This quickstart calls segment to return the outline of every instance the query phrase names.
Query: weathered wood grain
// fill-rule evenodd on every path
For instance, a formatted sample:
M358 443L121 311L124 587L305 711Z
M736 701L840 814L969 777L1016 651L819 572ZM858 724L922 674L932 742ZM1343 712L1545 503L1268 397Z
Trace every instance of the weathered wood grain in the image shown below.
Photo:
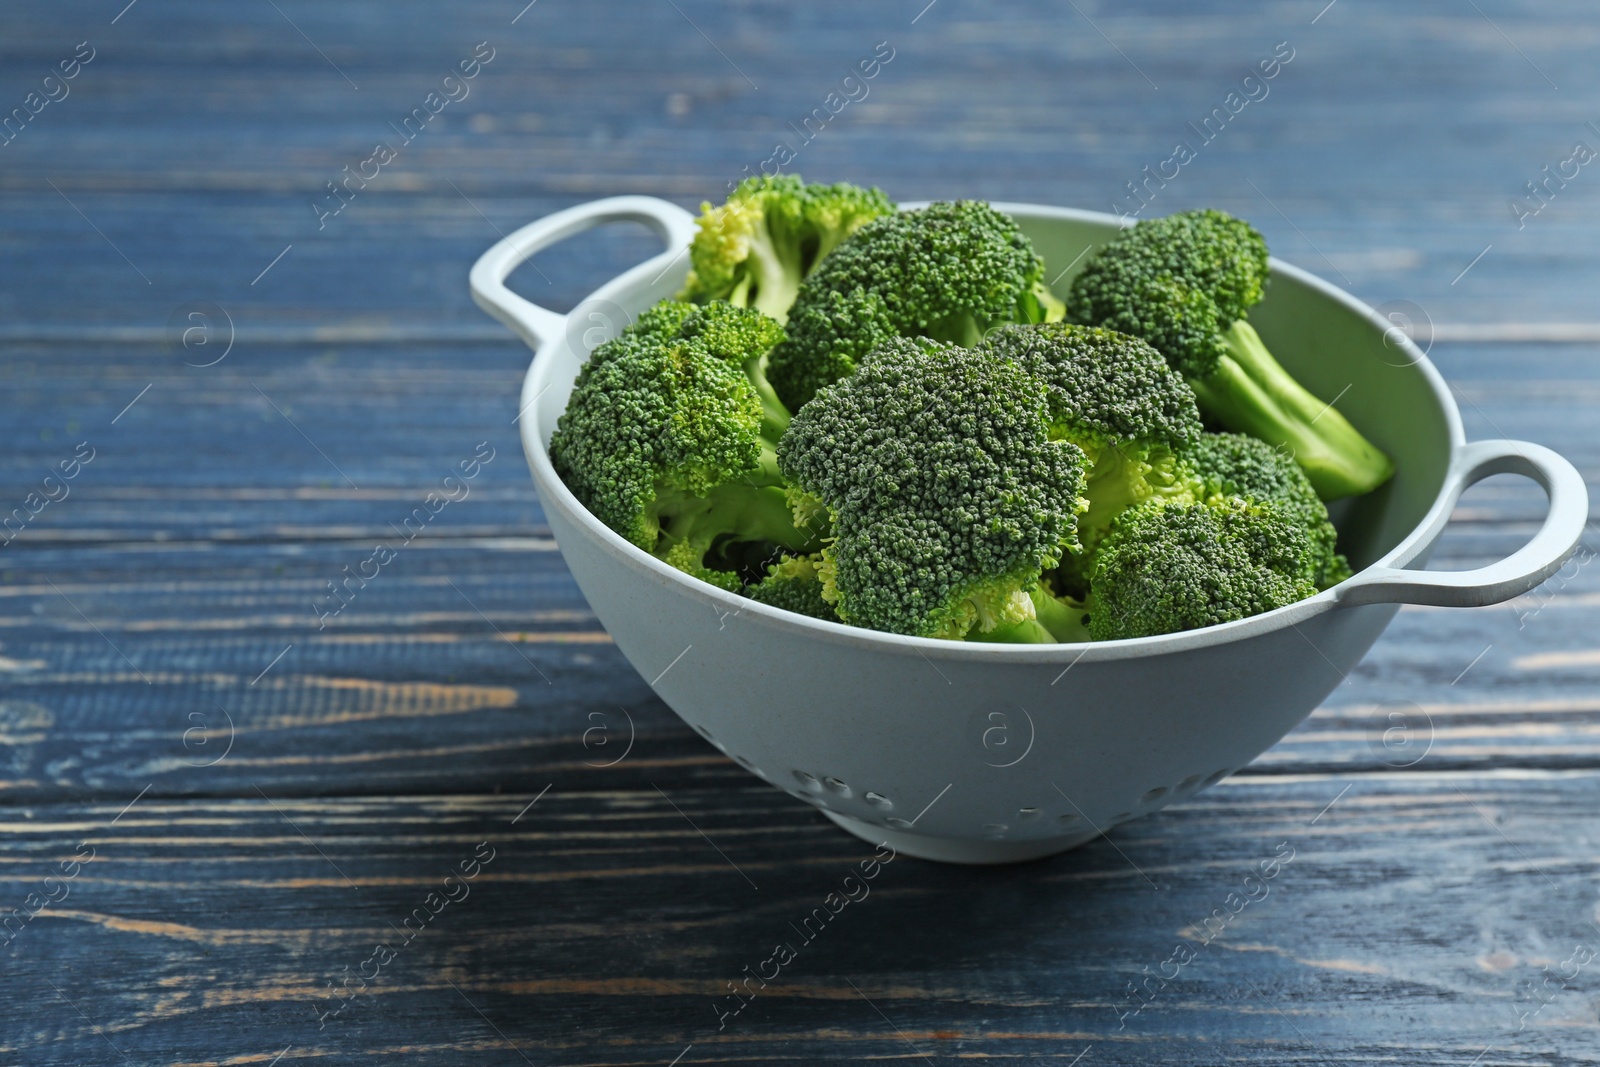
M1237 779L1064 857L1006 869L961 869L897 857L866 882L844 882L873 851L770 790L614 788L571 793L532 781L517 795L335 800L117 801L13 810L0 851L0 900L21 901L61 859L93 849L61 899L19 930L6 951L7 1057L38 1065L115 1062L108 1040L133 1062L236 1063L308 1063L394 1059L443 1064L516 1062L603 1064L823 1062L917 1057L1069 1062L1090 1046L1094 1063L1395 1063L1594 1063L1592 964L1538 1001L1519 1000L1519 990L1600 937L1593 923L1594 772ZM474 852L491 860L407 945L401 923ZM757 969L785 941L797 957L735 1016L727 984ZM1127 984L1160 972L1178 944L1196 955L1134 1015ZM865 885L833 920L799 928L829 893ZM354 977L385 941L396 958ZM1261 861L1290 858L1263 880Z
M101 50L65 100L48 106L3 152L4 310L43 322L161 323L177 301L205 298L256 312L345 318L365 312L413 321L477 321L461 286L462 268L503 229L590 196L649 191L692 205L766 158L879 41L890 41L896 58L797 155L792 167L821 178L875 179L901 199L966 194L1107 208L1182 138L1281 40L1295 49L1295 59L1162 191L1151 211L1214 203L1257 219L1281 253L1347 284L1375 303L1404 298L1424 305L1439 322L1593 321L1582 269L1593 269L1595 187L1585 170L1520 228L1508 202L1592 132L1596 76L1587 54L1600 29L1594 9L1575 0L1524 9L1431 1L1398 8L1292 2L1257 5L1112 4L1047 9L1020 3L879 6L746 4L640 5L613 19L577 5L538 5L512 26L513 4L480 0L443 11L426 4L285 5L225 13L195 2L137 6L112 26L99 4L77 3L8 16L6 99L19 102L44 70L87 36ZM466 99L442 112L339 216L320 229L310 201L373 147L479 39L498 49ZM43 256L72 265L74 286L26 266ZM295 251L256 287L249 281L291 242ZM1454 278L1490 243L1496 248L1456 285Z
M692 206L765 158L879 40L896 57L794 162L810 178L874 180L900 199L970 194L1107 209L1280 40L1296 58L1147 210L1219 205L1257 221L1278 253L1378 304L1401 300L1461 401L1469 437L1520 436L1558 448L1598 486L1595 180L1587 167L1519 227L1509 204L1595 130L1597 12L1587 3L1139 3L886 5L454 3L61 3L8 9L0 39L0 115L85 38L97 57L0 155L0 515L19 505L85 439L97 458L0 553L0 1062L34 1065L117 1063L800 1063L969 1058L1006 1062L1535 1064L1596 1062L1593 962L1540 987L1581 946L1600 946L1592 895L1600 739L1600 586L1585 564L1514 605L1470 611L1407 610L1326 705L1242 775L1074 854L1022 867L977 872L898 859L722 1031L714 998L772 951L870 851L724 759L671 716L606 639L554 552L511 422L526 354L470 305L463 278L476 254L514 226L592 196L645 191ZM481 40L497 52L471 89L321 229L311 203ZM319 631L314 598L399 524L480 440L497 451L473 486ZM1434 565L1477 566L1515 550L1543 513L1536 489L1496 478L1467 497ZM654 244L619 227L550 251L515 280L533 298L564 308ZM333 990L484 840L496 859L336 1017ZM1136 1016L1126 986L1206 937L1205 922L1282 841L1296 858ZM168 345L173 315L199 300L225 308L238 343L217 366ZM65 887L70 893L21 925L6 912ZM1539 331L1577 344L1510 344ZM59 881L82 843L95 858Z

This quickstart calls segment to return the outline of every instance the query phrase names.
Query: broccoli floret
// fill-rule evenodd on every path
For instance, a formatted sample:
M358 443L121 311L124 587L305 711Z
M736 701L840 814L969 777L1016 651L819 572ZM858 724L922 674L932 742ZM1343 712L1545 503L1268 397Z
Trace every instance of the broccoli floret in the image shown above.
M741 182L721 206L703 203L697 234L690 247L691 270L679 299L698 301L725 300L739 306L750 306L783 323L804 277L843 239L869 220L894 211L894 205L876 188L865 189L850 184L806 185L797 175L754 176Z
M1207 500L1233 496L1274 504L1299 525L1307 537L1314 562L1313 579L1319 589L1326 589L1352 575L1346 558L1336 550L1337 535L1324 504L1301 469L1283 453L1257 439L1241 434L1204 434L1183 457L1200 484L1200 497Z
M1155 496L1190 499L1190 488L1174 454L1202 436L1201 421L1192 390L1155 349L1139 339L1111 330L1060 323L997 328L986 338L982 349L1008 357L1035 374L1045 384L1052 438L1068 440L1083 449L1091 466L1087 487L1088 509L1079 521L1079 536L1086 550L1092 550L1118 512Z
M785 556L769 567L765 579L747 589L747 595L756 601L814 618L836 622L840 621L834 606L824 598L822 582L818 570L822 558L818 554L805 556Z
M585 507L615 532L681 570L726 588L738 588L737 576L707 565L706 554L721 543L770 542L798 552L814 550L817 535L795 529L777 465L773 439L762 434L767 422L786 426L789 414L778 405L769 413L762 400L771 393L761 374L761 358L783 332L776 322L756 312L723 303L702 307L663 301L614 339L598 347L579 373L572 394L549 444L556 471Z
M1265 239L1248 223L1211 209L1141 221L1121 233L1089 259L1070 287L1067 316L1075 322L1112 328L1147 340L1191 383L1202 411L1228 429L1243 432L1290 451L1323 500L1368 492L1393 475L1393 463L1334 408L1311 394L1281 367L1243 316L1261 299L1269 268Z
M761 405L763 449L770 452L789 423L790 412L781 402L767 379L766 370L768 353L783 337L783 330L777 321L765 315L724 302L715 302L698 308L681 320L678 333L685 339L698 342L714 356L741 367ZM689 306L673 302L662 302L676 307Z
M957 201L875 218L842 242L807 277L789 313L787 338L771 354L771 381L791 411L798 411L821 387L850 374L864 355L894 336L921 336L972 346L994 325L1059 320L1065 309L1043 282L1043 262L1012 219L981 201Z
M1076 541L1075 524L1082 497L1086 461L1082 450L1068 441L1050 441L1044 390L1036 377L1008 358L929 340L893 339L867 354L853 375L823 388L794 418L778 447L779 467L799 491L797 512L814 516L818 500L833 524L818 570L825 596L845 622L889 632L958 639L975 630L981 635L1037 616L1029 591Z
M1088 631L1094 640L1130 638L1177 632L1244 618L1286 605L1315 594L1313 553L1301 526L1275 504L1250 502L1236 497L1219 497L1215 501L1191 504L1150 501L1118 515L1096 553L1091 576Z
M1161 354L1141 340L1113 330L1060 323L1001 327L987 336L983 348L1011 359L1034 373L1045 384L1053 437L1069 438L1093 457L1109 445L1135 441L1149 441L1180 449L1203 433L1192 389L1166 363Z

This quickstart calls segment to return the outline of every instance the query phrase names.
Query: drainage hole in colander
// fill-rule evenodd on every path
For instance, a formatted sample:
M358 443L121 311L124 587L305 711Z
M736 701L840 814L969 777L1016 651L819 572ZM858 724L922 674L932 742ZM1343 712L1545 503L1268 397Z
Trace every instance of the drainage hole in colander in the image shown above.
M1147 791L1141 798L1140 804L1151 804L1163 798L1168 792L1168 787L1162 786L1158 786Z
M829 776L823 779L823 783L829 791L843 797L849 797L851 794L851 789L847 784L838 778Z
M1202 776L1198 774L1194 774L1186 777L1174 788L1179 791L1185 791L1193 788L1200 783Z
M1036 807L1025 807L1019 809L1017 814L1018 820L1029 820L1037 818L1040 813L1040 809Z
M1076 824L1081 821L1081 817L1076 813L1068 813L1058 816L1058 822L1064 826L1071 826Z
M745 769L752 772L756 771L755 765L748 759L739 755L730 753L731 758L738 764Z
M867 803L881 810L885 811L892 810L893 804L887 797L879 793L872 791L868 791L863 795Z
M715 739L711 732L702 726L696 724L694 728L703 738L715 744Z
M886 824L897 829L908 830L912 828L912 823L904 818L890 816L884 820Z
M791 773L798 783L804 788L810 791L820 791L821 786L817 778L810 774L800 770L793 770Z
M1006 833L1008 828L1005 824L992 823L983 825L982 830L987 836L996 838L1003 837Z
M1224 768L1214 772L1205 779L1203 784L1208 787L1216 784L1226 777L1231 773L1230 769Z

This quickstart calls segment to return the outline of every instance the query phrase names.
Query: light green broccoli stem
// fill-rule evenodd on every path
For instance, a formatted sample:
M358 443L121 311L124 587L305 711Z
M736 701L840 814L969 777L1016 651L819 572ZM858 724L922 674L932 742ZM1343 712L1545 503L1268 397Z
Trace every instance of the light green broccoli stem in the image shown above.
M933 339L953 343L969 348L982 344L989 327L1013 324L1008 320L995 323L982 323L969 312L961 312L929 324L925 334ZM1015 310L1017 322L1032 324L1061 321L1065 315L1065 305L1053 295L1041 280L1024 294Z
M1085 623L1086 611L1084 605L1068 598L1053 597L1042 585L1031 594L1036 610L1037 620L1059 643L1085 642L1091 640Z
M1091 639L1084 621L1085 609L1081 604L1054 596L1041 585L1028 593L1035 615L985 632L975 627L967 636L966 640L978 642L1030 644L1087 642Z
M768 225L763 225L751 236L747 268L757 289L753 307L781 323L786 323L789 310L798 293L802 276L802 255L797 242L783 241L784 248L773 238Z
M775 445L789 425L792 416L787 408L777 396L766 375L767 354L763 353L745 362L744 369L762 406L761 436L765 439L764 445L769 442ZM776 474L775 456L771 469Z
M984 328L971 313L961 312L929 324L925 335L933 339L956 344L966 348L975 347L983 341Z
M1359 432L1332 406L1311 394L1280 366L1252 327L1241 318L1221 335L1228 353L1221 358L1216 371L1203 379L1189 379L1201 409L1231 430L1247 433L1289 453L1304 471L1320 497L1325 501L1368 492L1387 481L1395 472L1391 460Z
M1040 280L1033 285L1026 299L1031 303L1027 309L1026 321L1034 323L1062 321L1065 317L1066 309L1065 304L1052 293L1044 281Z
M811 267L813 268L841 242L869 219L863 217L855 221L854 225L844 226L829 226L821 228L818 233L818 245L812 258Z
M1056 639L1047 628L1037 619L1027 619L986 632L973 631L965 640L984 643L1035 644L1046 644L1057 643Z
M735 481L717 486L701 497L667 495L660 513L660 535L654 555L676 565L686 558L698 563L719 537L726 536L740 542L769 542L800 554L816 550L818 538L814 533L799 530L795 525L786 495L781 487Z
M775 447L769 439L763 437L759 442L758 462L756 469L737 479L748 486L774 487L785 491L788 485L779 470ZM785 499L787 508L788 497L786 492Z
M1105 445L1098 453L1086 484L1088 507L1079 520L1079 536L1086 552L1091 552L1118 514L1157 495L1175 502L1192 502L1195 488L1178 467L1171 452L1163 448L1141 449L1112 442Z

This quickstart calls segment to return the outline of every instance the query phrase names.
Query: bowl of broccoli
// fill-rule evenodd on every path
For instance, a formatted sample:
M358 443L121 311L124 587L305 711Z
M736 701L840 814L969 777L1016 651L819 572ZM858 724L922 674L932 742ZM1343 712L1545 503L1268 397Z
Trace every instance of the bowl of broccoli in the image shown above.
M1370 308L1316 276L1274 259L1250 224L1216 211L1186 212L1125 227L1115 216L1065 208L964 200L897 206L876 189L753 178L697 216L649 196L615 197L572 208L527 225L483 254L470 275L474 299L533 347L518 422L545 514L573 576L618 647L668 706L745 770L815 806L848 832L923 859L996 864L1057 853L1217 782L1281 739L1349 673L1404 603L1474 606L1510 599L1548 579L1575 549L1588 514L1584 481L1560 455L1525 441L1466 441L1452 393L1422 352ZM566 316L534 305L505 287L510 271L537 251L581 230L618 219L646 223L667 250L609 281ZM1422 569L1461 492L1492 473L1520 473L1546 489L1550 511L1533 540L1508 558L1467 572Z

